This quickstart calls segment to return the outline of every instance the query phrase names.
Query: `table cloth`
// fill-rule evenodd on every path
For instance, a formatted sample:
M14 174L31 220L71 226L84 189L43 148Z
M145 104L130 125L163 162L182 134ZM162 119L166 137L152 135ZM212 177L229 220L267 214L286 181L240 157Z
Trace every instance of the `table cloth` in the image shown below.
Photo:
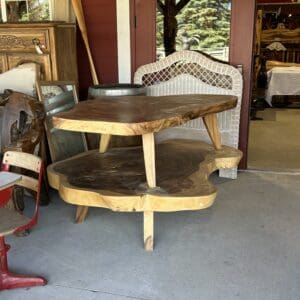
M272 105L272 96L277 95L300 95L300 67L273 67L268 73L268 88L266 91L266 100L271 107Z

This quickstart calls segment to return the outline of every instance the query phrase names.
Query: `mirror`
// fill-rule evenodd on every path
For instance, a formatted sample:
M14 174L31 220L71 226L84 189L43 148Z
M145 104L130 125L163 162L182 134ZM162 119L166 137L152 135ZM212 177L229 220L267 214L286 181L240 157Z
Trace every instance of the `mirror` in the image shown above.
M60 161L80 153L87 151L87 144L85 134L83 133L61 130L54 128L52 120L52 117L61 112L67 111L73 108L78 102L78 96L75 84L74 82L54 81L37 81L37 91L39 99L43 104L46 114L45 123L45 127L50 153L52 162Z

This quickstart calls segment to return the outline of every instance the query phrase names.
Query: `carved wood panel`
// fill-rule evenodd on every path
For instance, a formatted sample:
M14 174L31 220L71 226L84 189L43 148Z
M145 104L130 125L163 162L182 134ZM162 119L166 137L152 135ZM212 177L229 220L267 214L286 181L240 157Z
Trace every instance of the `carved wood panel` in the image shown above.
M18 31L6 31L0 30L0 50L4 50L17 51L28 50L35 51L35 47L32 40L37 40L42 45L43 45L45 50L49 50L49 41L48 34L47 30L36 31L36 30L31 31L18 29Z
M40 55L33 53L12 53L7 55L8 66L8 70L9 69L13 68L23 63L30 62L34 62L39 64L41 69L41 76L43 80L52 80L51 64L50 55L46 54L42 55Z

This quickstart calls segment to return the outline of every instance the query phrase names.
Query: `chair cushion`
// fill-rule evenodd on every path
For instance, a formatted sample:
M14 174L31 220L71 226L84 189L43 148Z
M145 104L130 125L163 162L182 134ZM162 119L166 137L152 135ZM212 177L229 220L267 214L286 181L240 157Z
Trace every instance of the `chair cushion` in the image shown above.
M32 220L27 217L14 210L13 210L6 208L0 208L0 236L6 236L14 233L14 231L20 227L26 225Z

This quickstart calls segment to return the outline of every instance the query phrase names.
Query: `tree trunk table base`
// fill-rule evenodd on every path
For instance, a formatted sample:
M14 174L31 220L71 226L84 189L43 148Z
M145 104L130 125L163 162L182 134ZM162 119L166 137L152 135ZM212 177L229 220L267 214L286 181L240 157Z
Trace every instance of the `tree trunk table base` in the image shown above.
M224 146L217 150L214 146L202 142L186 140L169 140L155 146L156 187L150 187L147 183L145 171L143 147L115 148L103 153L96 150L86 152L48 166L48 176L50 185L57 190L64 201L76 205L87 207L101 207L123 212L144 212L144 241L146 250L152 250L154 238L153 229L154 225L153 218L153 212L167 212L187 210L200 210L211 206L215 199L217 192L216 188L208 180L209 175L217 169L236 167L243 154L238 150L230 147Z

